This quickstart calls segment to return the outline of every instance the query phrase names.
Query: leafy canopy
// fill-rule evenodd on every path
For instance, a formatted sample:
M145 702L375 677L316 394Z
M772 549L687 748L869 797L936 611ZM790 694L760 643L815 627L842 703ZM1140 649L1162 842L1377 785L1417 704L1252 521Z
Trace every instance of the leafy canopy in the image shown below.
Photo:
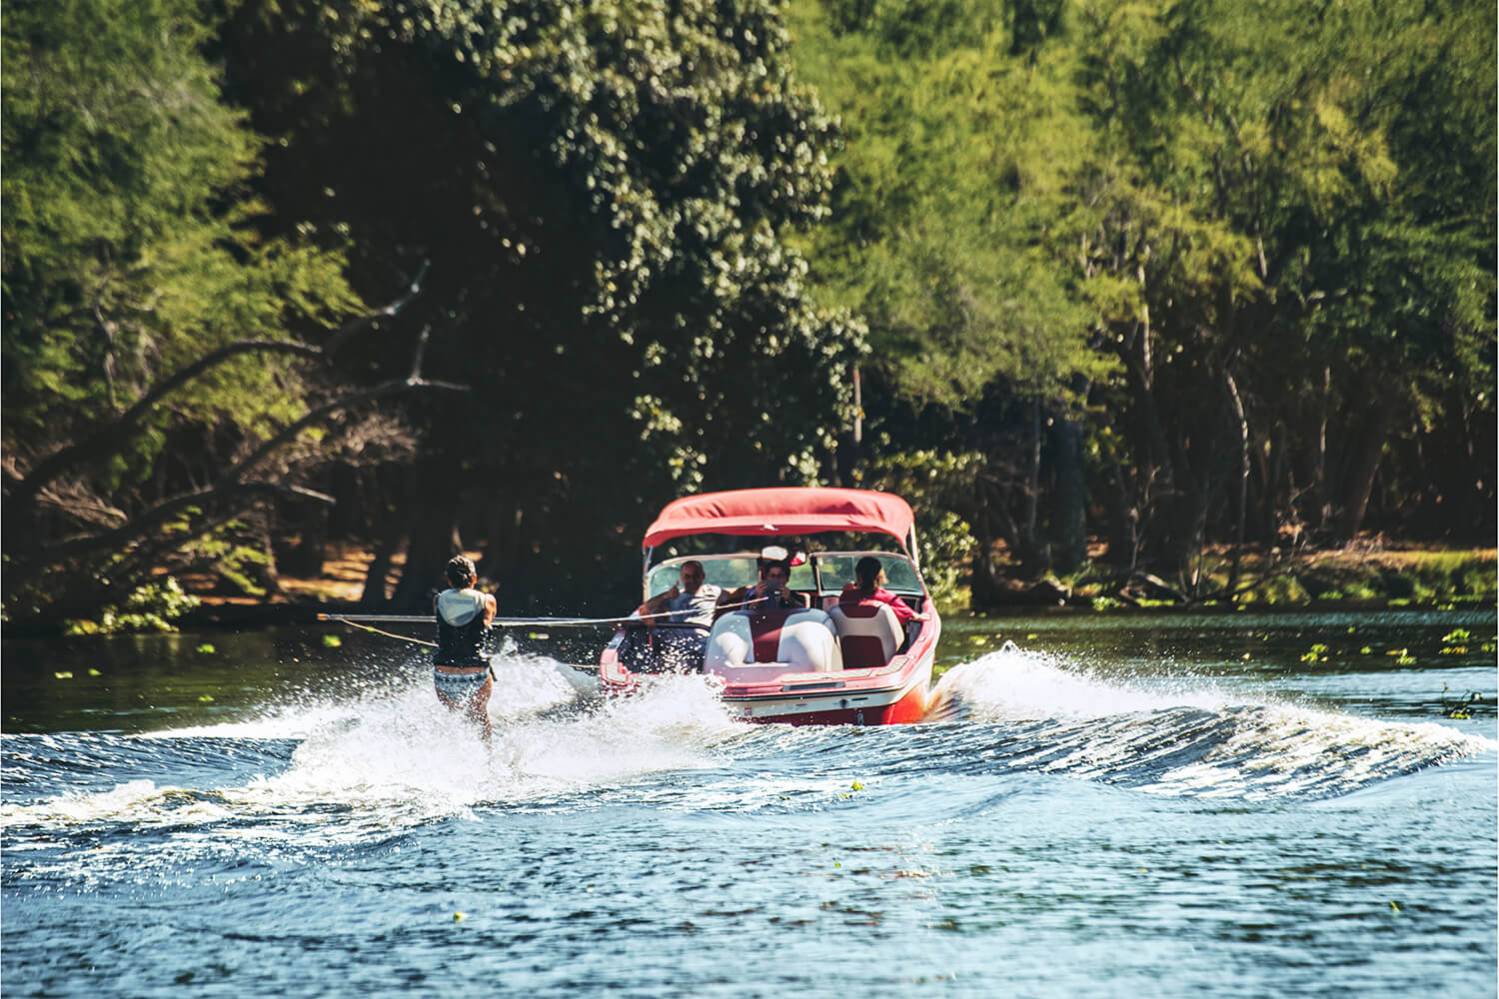
M231 339L283 337L289 328L332 320L358 304L341 276L339 253L313 249L297 239L263 240L252 225L265 208L247 193L260 148L242 113L223 102L216 70L201 53L211 34L193 0L59 0L55 3L8 5L4 33L3 205L6 222L3 280L6 438L31 452L116 412L157 379ZM296 412L302 388L286 367L256 357L223 366L169 399L129 464L143 474L170 424L230 422L253 435L266 419Z

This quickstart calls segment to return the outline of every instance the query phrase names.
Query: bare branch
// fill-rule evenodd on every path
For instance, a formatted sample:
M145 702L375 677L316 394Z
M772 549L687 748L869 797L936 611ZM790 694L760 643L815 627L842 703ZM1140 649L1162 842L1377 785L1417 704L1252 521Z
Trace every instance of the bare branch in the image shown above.
M270 479L285 478L269 462L308 429L365 402L414 390L469 391L469 386L422 378L420 369L431 328L421 331L409 376L348 393L312 410L275 434L207 485L199 484L129 517L104 508L79 510L67 487L46 489L72 467L109 456L126 443L169 394L234 357L263 353L291 354L316 360L328 360L350 337L385 317L396 316L420 291L428 266L426 261L404 295L387 306L344 324L320 346L293 341L245 340L227 344L199 358L150 388L130 409L87 436L43 458L23 476L13 455L0 456L0 466L7 488L7 523L25 527L13 537L24 538L5 578L7 594L30 585L46 567L118 552L125 560L113 568L138 567L178 549L266 499L279 497L333 504L332 495ZM38 502L58 505L87 525L82 532L45 545L39 532L31 530ZM162 528L177 520L183 523L169 532Z
M450 391L469 391L470 387L451 383L414 378L387 382L343 396L311 411L281 430L230 469L219 481L222 486L234 481L309 428L327 420L337 413L363 402L416 389L427 388Z
M416 389L431 389L468 392L470 387L420 378L388 382L336 399L289 425L238 463L213 485L171 498L137 515L127 524L101 534L76 536L48 546L44 556L53 563L85 553L129 544L155 527L192 507L210 503L230 496L252 494L298 498L333 504L334 497L303 487L279 483L240 481L240 477L308 428L343 410L363 402Z
M150 532L154 528L193 507L208 504L227 497L242 495L307 499L331 505L336 501L332 496L303 487L279 483L257 481L220 484L181 494L158 504L137 515L127 524L100 534L74 536L48 546L44 553L47 563L53 564L84 554L123 546Z
M388 305L345 323L321 346L294 341L252 339L236 341L214 350L155 384L123 414L80 441L63 447L42 460L25 475L9 500L21 510L33 504L42 488L71 466L107 455L131 436L139 424L161 399L206 372L240 355L255 353L288 353L316 359L327 359L353 335L379 319L396 316L420 291L430 263L424 261L405 294Z
M409 379L414 380L419 379L425 352L430 336L431 328L430 324L425 324L419 334L414 353Z
M420 294L425 278L430 266L430 260L424 260L412 280L404 294L382 308L349 321L339 328L323 345L323 351L328 357L337 352L342 345L355 334L381 319L395 317L413 300Z
M291 341L245 340L229 344L206 355L160 382L120 416L81 441L65 446L41 461L24 477L11 501L23 506L33 502L41 489L73 465L107 455L131 436L140 422L161 398L214 367L242 354L275 352L300 354L313 357L323 356L320 348Z
M51 484L40 492L37 498L38 506L51 508L79 523L93 528L106 528L118 526L128 521L128 514L89 489L84 483L76 480L65 480Z

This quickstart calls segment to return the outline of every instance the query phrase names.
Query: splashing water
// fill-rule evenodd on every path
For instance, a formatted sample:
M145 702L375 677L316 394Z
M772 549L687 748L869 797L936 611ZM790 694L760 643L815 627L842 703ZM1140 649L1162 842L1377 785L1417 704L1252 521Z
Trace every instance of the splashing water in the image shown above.
M1345 793L1384 778L1489 750L1494 743L1438 725L1380 722L1265 700L1247 704L1205 683L1150 684L1099 678L1058 658L1009 646L949 670L934 690L932 720L952 722L852 742L847 729L752 729L729 718L702 677L662 677L641 695L605 703L582 698L567 667L536 657L515 657L496 665L503 679L489 707L497 727L492 747L483 746L476 729L438 705L423 682L271 710L254 720L171 730L88 748L94 759L134 758L134 768L172 771L229 743L251 770L244 782L200 789L141 776L101 790L88 789L0 807L4 826L50 829L114 823L191 832L233 820L232 840L326 845L388 839L412 827L449 817L472 818L475 806L554 806L606 788L614 802L632 794L657 805L680 792L670 783L639 786L648 775L708 769L739 753L768 753L794 775L811 767L828 773L700 787L680 806L740 809L840 783L840 772L873 770L904 774L1037 772L1101 781L1157 794L1256 799ZM10 751L6 769L25 782L59 761L57 755ZM74 749L61 737L46 737L55 754Z
M1008 769L1019 767L1119 783L1154 793L1261 799L1281 796L1344 794L1376 780L1492 750L1496 743L1437 724L1392 723L1316 710L1263 698L1249 702L1203 682L1142 684L1095 677L1067 668L1056 656L1023 652L1008 642L1005 648L948 671L934 691L934 716L995 724L1011 743L995 760Z
M1486 682L1480 675L1302 671L1288 693L1280 672L1243 668L1192 676L1193 663L1220 663L1177 636L1171 661L1000 650L954 667L937 685L928 723L885 728L753 726L731 719L701 677L661 677L631 698L602 700L551 659L507 654L497 664L493 744L435 701L426 669L413 661L284 673L299 686L340 682L337 695L288 695L276 706L199 710L238 718L139 735L67 731L3 737L4 977L18 992L160 994L190 983L236 993L361 993L404 980L425 991L690 993L752 982L824 994L847 986L851 958L872 989L902 993L921 983L954 982L966 993L1116 994L1221 992L1227 967L1244 994L1315 994L1337 965L1336 992L1391 995L1414 981L1457 995L1493 990L1493 749L1491 717L1434 725L1413 691ZM202 665L204 685L224 682Z
M7 737L7 770L12 780L62 766L61 754L85 749L94 760L128 759L169 772L192 760L215 755L252 757L262 768L242 784L200 789L136 778L103 791L75 791L37 801L0 805L0 823L9 827L56 828L111 823L184 831L234 820L233 839L326 845L388 839L412 827L449 817L472 818L474 806L538 802L661 771L681 771L712 765L714 745L739 731L700 677L665 677L644 696L606 703L583 702L558 663L532 658L500 663L504 679L489 707L497 726L491 746L485 747L475 727L438 704L427 683L361 693L347 701L318 701L274 709L254 720L162 731L137 737L88 736L86 748L66 736L42 737L47 753L12 745L25 737ZM259 756L245 747L268 747Z

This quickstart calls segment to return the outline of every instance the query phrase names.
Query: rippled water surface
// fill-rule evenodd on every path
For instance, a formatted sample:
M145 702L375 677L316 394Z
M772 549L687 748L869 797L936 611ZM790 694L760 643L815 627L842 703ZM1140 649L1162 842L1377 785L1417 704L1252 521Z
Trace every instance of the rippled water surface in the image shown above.
M1 973L6 995L363 994L372 991L666 994L1235 995L1496 994L1496 734L1493 612L949 620L933 718L921 725L883 729L752 727L729 720L699 678L668 678L643 696L604 704L547 656L581 662L587 648L531 638L500 657L493 747L437 706L416 649L348 634L332 649L315 630L4 645Z

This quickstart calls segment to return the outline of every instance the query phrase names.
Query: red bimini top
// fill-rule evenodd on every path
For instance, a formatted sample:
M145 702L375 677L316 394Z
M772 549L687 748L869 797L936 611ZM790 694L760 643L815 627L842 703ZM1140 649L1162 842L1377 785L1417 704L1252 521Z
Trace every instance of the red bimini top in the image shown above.
M874 532L892 535L905 547L914 519L910 506L899 497L889 493L853 489L796 487L751 489L699 494L675 500L664 508L644 536L642 549L650 549L676 537L699 534L721 534L747 536L788 536L833 532Z

